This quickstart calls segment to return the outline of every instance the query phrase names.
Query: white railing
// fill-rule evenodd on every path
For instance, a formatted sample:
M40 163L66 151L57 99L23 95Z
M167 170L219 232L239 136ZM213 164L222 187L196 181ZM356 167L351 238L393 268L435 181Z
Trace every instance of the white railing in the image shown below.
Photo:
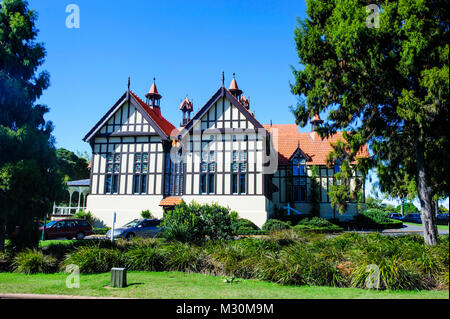
M57 206L53 206L53 208L52 215L61 216L68 216L76 214L78 211L82 210L86 210L86 207L69 207Z

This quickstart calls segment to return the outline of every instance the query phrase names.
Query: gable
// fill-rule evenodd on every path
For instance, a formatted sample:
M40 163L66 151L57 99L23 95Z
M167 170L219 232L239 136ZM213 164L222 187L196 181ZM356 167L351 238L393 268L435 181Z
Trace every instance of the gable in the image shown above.
M102 126L99 130L100 134L108 134L115 135L121 133L146 133L157 134L155 129L149 122L138 108L132 103L128 103L125 100L120 107L113 113L107 123Z
M225 130L230 129L256 129L263 128L262 126L244 106L227 90L222 86L199 111L195 115L191 121L187 123L186 127L184 128L183 135L187 134L190 131L198 132L209 129Z
M237 129L255 129L255 125L247 119L243 112L234 105L229 99L225 97L221 97L194 123L193 128L194 131L201 131L209 129L228 129L232 128ZM249 112L246 109L245 112Z
M176 131L175 127L163 117L152 109L136 95L132 91L127 91L122 96L108 111L86 135L83 140L87 142L91 140L95 135L106 136L137 135L158 135L165 140L169 137L173 131Z

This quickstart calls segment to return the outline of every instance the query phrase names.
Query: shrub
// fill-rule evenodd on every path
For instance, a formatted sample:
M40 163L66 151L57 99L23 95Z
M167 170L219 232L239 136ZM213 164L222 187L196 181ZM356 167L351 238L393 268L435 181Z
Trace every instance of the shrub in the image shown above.
M42 273L51 273L56 271L57 267L57 261L54 257L43 255L42 251L28 249L24 251L19 253L18 253L13 262L13 268L15 272L27 274Z
M237 235L256 235L264 233L259 229L257 225L256 225L251 221L247 219L239 218L238 219L232 220L232 225L233 233Z
M86 212L84 210L80 210L73 216L75 217L73 218L84 219L91 225L93 225L95 220L94 221L94 217L90 211Z
M234 221L233 222L233 228L235 229L244 228L242 227L249 228L255 230L256 230L260 229L251 221L247 219L241 218L239 218Z
M380 209L368 209L358 214L355 218L354 222L360 227L386 228L399 228L404 224L400 221L391 219L388 217L388 213Z
M397 290L402 289L409 290L426 288L425 282L423 279L419 270L413 266L412 262L403 260L397 255L392 256L385 256L381 258L373 260L367 260L360 263L356 268L352 275L352 285L361 288L366 288L366 279L373 273L367 269L368 265L375 265L379 270L379 289L384 289Z
M143 210L141 213L141 217L145 219L151 219L155 217L151 214L150 210Z
M192 204L188 206L183 200L182 203L174 207L174 209L166 212L164 217L163 224L166 227L163 234L167 239L183 241L185 242L190 241L198 241L203 239L203 224L201 220L200 206Z
M100 228L93 228L93 231L95 235L104 235L112 228L106 227L102 227Z
M84 247L80 247L72 253L67 256L62 265L64 267L70 264L74 264L77 265L82 273L94 273L109 272L111 268L116 267L123 267L125 263L121 253L119 250L115 249L102 248L98 246L88 246Z
M257 230L254 229L250 227L241 227L234 233L237 235L247 236L252 235L262 235L266 234L266 232L262 230L257 229Z
M315 230L334 231L338 231L342 230L342 228L336 225L325 219L318 217L314 217L310 219L306 218L300 221L298 225L294 226L294 229L298 230L307 229Z
M268 219L262 227L262 230L269 232L282 230L290 228L290 223L275 219Z
M168 239L176 240L186 242L199 241L203 240L207 236L211 239L227 239L231 237L232 231L230 212L229 208L222 207L217 204L208 204L202 205L192 202L188 205L183 201L180 205L176 205L172 211L167 212L162 223L166 228L163 235Z
M161 249L156 247L146 246L138 246L126 252L126 257L125 255L126 263L126 267L130 270L155 271L160 271L164 270L164 255Z
M204 256L198 247L193 246L186 243L179 243L175 242L165 246L163 251L165 258L166 270L175 271L185 271L200 272L205 270L204 267L206 265Z
M231 238L232 234L232 223L230 215L230 209L219 205L216 203L210 204L212 205L206 204L201 206L201 217L203 224L203 233L211 239L214 240L227 239Z

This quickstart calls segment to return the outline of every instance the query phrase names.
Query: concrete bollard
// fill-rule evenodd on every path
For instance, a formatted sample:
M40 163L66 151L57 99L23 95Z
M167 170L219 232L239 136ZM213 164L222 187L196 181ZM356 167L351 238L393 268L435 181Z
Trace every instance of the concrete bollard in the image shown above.
M123 288L127 286L126 273L126 269L124 268L112 268L111 271L111 278L110 287L114 287Z

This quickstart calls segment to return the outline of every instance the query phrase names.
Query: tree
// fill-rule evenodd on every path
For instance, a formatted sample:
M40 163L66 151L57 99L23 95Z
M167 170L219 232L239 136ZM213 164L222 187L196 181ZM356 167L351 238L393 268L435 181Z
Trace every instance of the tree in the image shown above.
M3 0L0 4L0 188L0 249L4 249L4 228L11 235L19 225L19 235L12 239L12 244L19 247L36 245L38 240L34 219L42 218L49 212L53 201L63 189L62 179L57 170L54 140L51 134L53 127L51 122L45 121L44 116L49 110L47 106L34 103L49 85L49 75L45 70L37 74L37 69L43 64L45 55L44 47L35 41L38 32L35 27L36 12L28 9L26 0Z
M400 213L403 208L403 212L404 216L413 213L419 213L419 211L418 209L413 203L409 202L410 203L405 203L402 205L398 205L396 208L396 213Z
M375 167L378 172L389 171L395 174L405 172L414 177L421 206L421 217L423 221L425 242L430 245L437 243L437 231L432 210L433 194L449 194L448 186L449 148L448 138L445 133L448 127L448 93L449 89L448 62L448 40L449 25L446 3L438 1L415 1L411 0L383 1L379 13L379 28L366 25L367 16L366 5L374 2L351 0L307 0L307 18L299 23L295 31L295 37L299 59L304 68L293 72L297 82L291 88L293 93L299 96L299 102L293 111L298 125L305 126L314 115L329 110L328 120L317 132L322 136L329 136L343 129L348 155L346 161L355 160L358 151L366 142L372 150L371 158L358 160L358 167L363 170ZM385 185L391 183L387 175L379 174Z
M78 155L69 150L62 148L56 149L56 154L59 173L64 176L71 180L89 179L90 176L90 172L88 168L89 161L84 155L78 154Z
M382 209L384 208L382 203L382 199L373 197L371 197L370 196L366 198L366 205L368 209Z
M407 171L406 171L400 166L395 170L390 169L390 167L380 166L378 169L378 175L380 179L378 184L382 192L387 194L388 197L393 198L400 198L400 205L401 209L400 212L403 217L405 215L404 206L407 199L413 199L417 197L417 189L414 176L410 176Z
M320 185L318 179L319 172L318 167L319 166L313 165L311 169L310 188L310 198L311 206L310 215L320 217Z

